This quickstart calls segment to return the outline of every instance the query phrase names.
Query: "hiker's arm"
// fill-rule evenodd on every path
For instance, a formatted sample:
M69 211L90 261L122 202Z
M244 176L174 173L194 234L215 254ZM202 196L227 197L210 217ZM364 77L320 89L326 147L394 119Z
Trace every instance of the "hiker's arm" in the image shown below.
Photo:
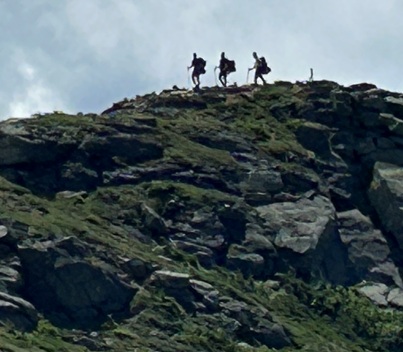
M256 69L258 65L258 61L257 63L256 61L253 67L248 69L248 71L250 71Z

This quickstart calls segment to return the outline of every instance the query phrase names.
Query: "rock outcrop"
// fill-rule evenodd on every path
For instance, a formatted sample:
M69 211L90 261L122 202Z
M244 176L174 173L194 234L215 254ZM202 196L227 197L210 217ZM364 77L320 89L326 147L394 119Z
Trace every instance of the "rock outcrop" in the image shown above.
M277 82L263 87L204 88L198 93L177 88L117 102L102 113L72 116L61 113L40 114L28 119L12 119L0 123L0 344L12 351L32 347L39 351L130 350L159 351L243 351L278 350L402 351L403 341L403 224L402 220L403 178L403 94L389 92L366 83L345 87L326 80L306 83ZM12 330L23 330L24 335L12 334Z

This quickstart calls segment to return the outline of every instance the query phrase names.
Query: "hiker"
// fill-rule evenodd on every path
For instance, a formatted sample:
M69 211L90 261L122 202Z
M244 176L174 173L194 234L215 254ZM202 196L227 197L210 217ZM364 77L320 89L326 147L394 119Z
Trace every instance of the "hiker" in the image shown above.
M255 84L257 84L257 79L260 78L263 82L263 84L266 84L266 82L264 78L263 79L263 74L267 74L271 71L270 67L268 67L267 63L264 57L259 58L256 52L253 52L253 56L255 60L255 63L253 67L248 69L248 74L251 70L255 69L254 85Z
M206 61L200 57L199 56L198 58L196 53L193 54L193 59L191 64L192 65L188 67L188 70L193 67L192 78L193 83L194 85L197 90L200 86L200 75L206 73L205 66L206 65Z
M220 69L219 78L220 81L225 88L227 85L227 77L229 73L237 71L236 70L235 65L235 61L226 59L224 51L223 53L222 51L219 66L214 69L218 68Z

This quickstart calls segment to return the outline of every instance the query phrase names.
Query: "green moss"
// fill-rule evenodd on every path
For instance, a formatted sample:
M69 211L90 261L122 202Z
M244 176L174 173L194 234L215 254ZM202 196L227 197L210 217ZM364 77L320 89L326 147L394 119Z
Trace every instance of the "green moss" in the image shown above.
M166 137L170 144L164 149L164 158L169 162L174 162L180 165L188 165L193 168L196 167L200 167L211 166L220 169L227 167L237 167L235 162L228 152L221 150L207 147L192 141L182 136L167 132Z
M35 352L85 352L89 350L87 348L69 343L63 340L63 338L67 337L67 333L54 327L48 322L44 320L41 320L38 325L37 329L30 333L26 333L0 328L0 347L1 351L14 352L28 352L26 351Z

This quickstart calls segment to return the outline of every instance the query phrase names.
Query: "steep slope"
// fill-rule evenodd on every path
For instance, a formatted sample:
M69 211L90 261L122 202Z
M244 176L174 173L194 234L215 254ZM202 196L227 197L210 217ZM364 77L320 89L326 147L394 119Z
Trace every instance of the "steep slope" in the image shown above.
M0 351L401 351L403 347L403 285L401 277L403 245L401 207L403 191L403 95L382 90L366 83L345 88L332 81L304 83L279 82L263 87L207 88L198 93L176 89L120 101L99 115L40 114L28 119L13 119L0 123L0 318Z

